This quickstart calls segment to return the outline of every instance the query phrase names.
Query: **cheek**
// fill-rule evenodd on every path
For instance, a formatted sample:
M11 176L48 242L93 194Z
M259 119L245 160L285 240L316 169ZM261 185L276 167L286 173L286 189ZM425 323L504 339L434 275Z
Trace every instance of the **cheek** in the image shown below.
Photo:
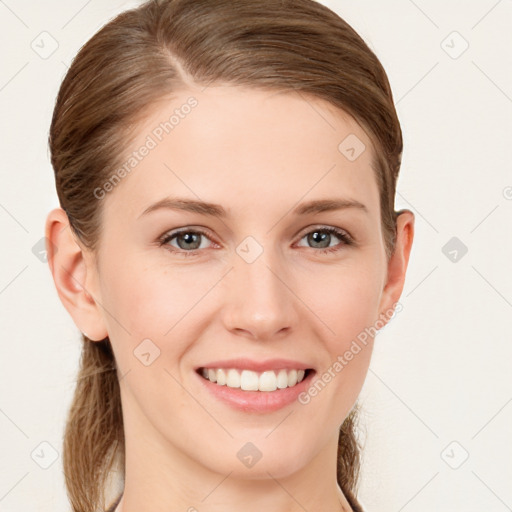
M302 279L301 297L305 297L308 305L319 320L316 324L321 326L317 336L321 341L325 354L320 368L310 386L299 398L303 413L316 420L310 424L314 430L319 425L323 425L322 435L318 436L318 443L326 442L326 438L341 425L354 405L363 386L370 362L373 345L373 339L365 331L376 320L380 296L379 281L380 274L377 267L374 271L370 265L363 265L362 259L355 263L326 269L325 272L316 272L314 277Z
M321 320L324 346L328 355L325 364L317 378L321 378L330 387L332 393L333 407L340 408L340 417L347 413L359 393L364 381L370 362L373 345L372 329L378 316L378 309L381 292L379 285L380 274L377 269L373 270L369 267L359 267L351 266L332 273L330 277L316 275L314 287L312 279L303 292L312 310ZM321 281L324 286L317 286Z
M209 300L203 300L216 281L210 272L206 274L197 270L186 271L183 266L178 265L172 269L155 265L148 267L137 261L125 260L122 266L113 266L105 271L106 278L103 282L103 303L107 311L106 318L111 339L118 348L116 356L121 366L131 367L134 355L145 346L151 349L152 345L145 340L150 340L156 346L155 353L159 351L159 356L155 361L155 367L164 366L170 368L187 349L191 339L195 338L195 331L200 323L200 318Z
M349 266L345 268L318 273L303 284L302 293L311 309L322 322L326 330L325 340L332 340L330 352L336 352L340 350L366 328L373 324L377 317L381 291L379 287L379 276L377 271L368 271L368 267Z
M163 338L200 299L204 292L199 279L175 269L169 272L164 269L155 267L145 267L138 261L125 261L121 268L113 268L107 273L108 277L104 285L107 301L114 315L123 324L133 337L150 337Z

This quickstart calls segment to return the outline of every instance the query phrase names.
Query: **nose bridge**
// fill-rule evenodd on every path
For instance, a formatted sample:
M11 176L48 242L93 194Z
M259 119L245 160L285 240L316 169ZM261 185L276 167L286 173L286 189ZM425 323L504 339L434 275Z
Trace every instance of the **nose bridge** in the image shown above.
M270 247L268 241L266 247L251 237L247 237L236 249L233 261L233 269L230 273L229 299L227 323L230 329L241 329L249 332L255 337L269 337L283 329L292 327L298 317L296 309L295 296L288 287L289 273L284 270L286 268L277 251Z

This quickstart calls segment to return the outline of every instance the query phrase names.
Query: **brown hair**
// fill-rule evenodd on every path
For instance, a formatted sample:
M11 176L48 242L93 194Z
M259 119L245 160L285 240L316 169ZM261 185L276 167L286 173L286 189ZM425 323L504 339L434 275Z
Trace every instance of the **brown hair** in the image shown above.
M149 0L137 8L123 12L107 24L80 49L60 87L50 128L49 143L60 205L67 213L73 231L90 250L97 250L101 224L101 201L94 198L93 191L102 186L122 163L139 124L155 103L190 84L205 85L214 84L235 85L279 91L294 91L324 100L352 115L370 137L374 150L373 166L380 193L382 231L388 259L394 249L396 228L394 198L402 150L402 135L386 73L378 59L355 31L333 11L313 0ZM124 472L124 438L119 384L110 339L92 343L84 334L79 375L66 426L63 449L63 462L67 491L74 512L88 512L105 509L105 485L117 457ZM360 466L360 447L356 437L357 407L353 407L340 429L337 476L339 485L352 506L358 506L356 497Z

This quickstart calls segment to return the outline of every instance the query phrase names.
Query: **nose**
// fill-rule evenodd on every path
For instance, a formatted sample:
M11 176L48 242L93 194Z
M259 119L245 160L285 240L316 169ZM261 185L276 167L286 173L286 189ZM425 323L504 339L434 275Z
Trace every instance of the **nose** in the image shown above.
M293 277L276 255L266 248L261 255L253 262L248 262L238 255L234 255L233 268L226 277L225 288L227 296L224 305L224 313L223 318L226 329L238 335L242 335L251 339L265 341L288 335L290 330L294 330L299 318L299 309L300 301L294 293Z

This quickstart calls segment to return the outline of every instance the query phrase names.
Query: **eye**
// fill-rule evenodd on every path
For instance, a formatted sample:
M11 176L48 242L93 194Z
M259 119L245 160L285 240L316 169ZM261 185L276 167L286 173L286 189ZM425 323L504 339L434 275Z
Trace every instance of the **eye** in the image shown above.
M325 253L335 252L339 250L345 245L354 245L354 241L349 234L342 230L331 226L325 227L318 227L306 233L301 239L306 238L308 243L314 244L312 248L323 249L316 252ZM337 238L343 242L332 246L330 244L334 234L336 239Z
M186 257L191 256L198 256L201 249L206 249L201 239L202 238L212 241L207 232L201 229L184 228L184 229L168 232L161 236L158 241L160 246L165 246L172 252ZM320 254L335 252L342 249L346 245L354 245L354 241L350 235L344 231L338 228L328 226L326 227L318 227L306 233L300 240L306 238L308 243L313 244L312 249L320 249L316 252L322 253ZM342 242L332 246L331 243L333 236ZM175 241L177 246L170 244Z
M198 229L193 229L187 228L182 230L165 233L159 240L159 245L162 246L166 245L173 252L185 256L197 256L197 250L206 248L201 243L201 236L210 240L210 239L205 231ZM174 246L169 243L176 240L178 247Z

